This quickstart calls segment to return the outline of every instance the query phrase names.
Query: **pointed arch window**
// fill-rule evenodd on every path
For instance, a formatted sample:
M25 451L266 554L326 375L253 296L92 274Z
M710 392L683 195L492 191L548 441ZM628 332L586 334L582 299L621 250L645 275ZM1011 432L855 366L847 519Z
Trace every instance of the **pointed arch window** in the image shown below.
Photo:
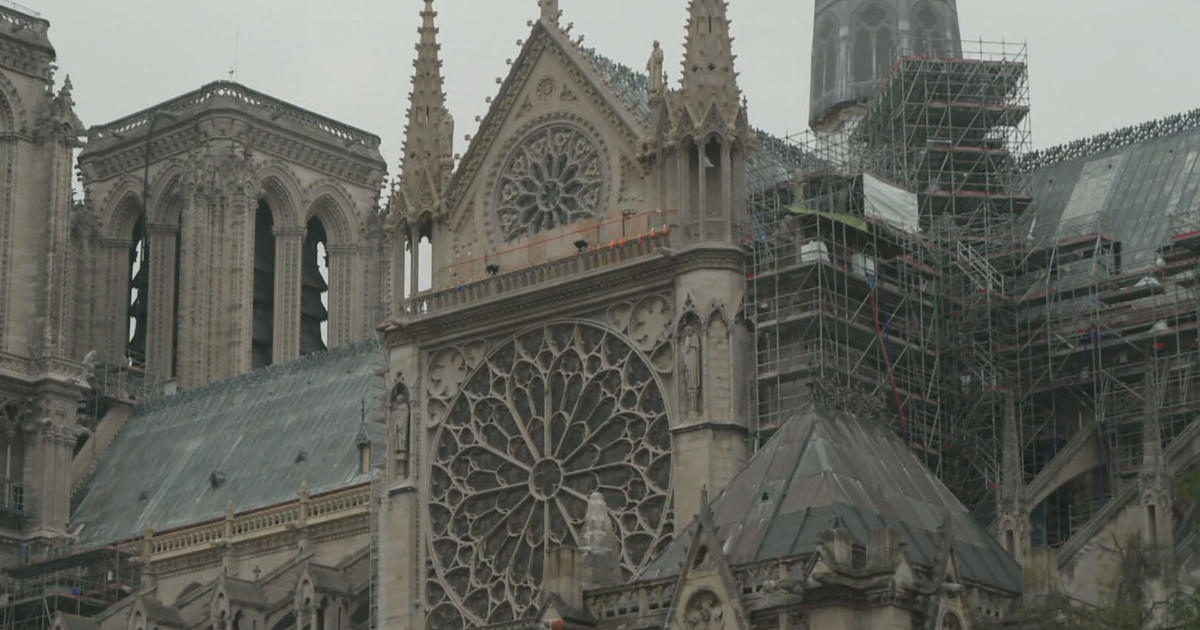
M838 36L839 26L837 20L831 16L827 16L820 22L816 32L816 44L814 48L812 83L813 92L817 95L823 95L833 90L837 83L838 49Z
M914 53L919 56L934 57L944 57L949 47L946 38L945 27L940 14L929 2L923 2L916 6L912 14L913 43Z
M275 240L272 210L265 199L259 201L255 214L253 280L252 337L252 367L257 368L272 364L273 359L275 276Z
M868 81L882 77L889 71L895 57L895 16L879 2L872 2L865 5L856 12L853 21L852 53L851 60L851 76L854 81Z
M145 214L141 212L132 230L129 254L129 279L127 299L128 311L128 327L126 341L126 357L131 366L145 367L146 363L148 312L149 264L147 230Z
M300 346L301 356L325 350L328 346L328 319L329 271L327 249L328 241L326 229L319 218L313 217L306 226L306 235L302 250L301 269L302 284L301 289Z

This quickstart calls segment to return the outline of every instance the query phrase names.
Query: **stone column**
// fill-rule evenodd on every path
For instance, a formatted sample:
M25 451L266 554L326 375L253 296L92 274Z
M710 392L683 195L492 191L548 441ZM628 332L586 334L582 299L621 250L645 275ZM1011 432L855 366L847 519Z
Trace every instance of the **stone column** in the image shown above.
M420 253L419 249L420 239L420 232L411 228L409 234L410 262L410 295L416 295L419 291L420 265Z
M97 350L101 359L116 362L124 362L128 330L129 267L128 260L130 243L127 239L111 238L102 238L99 244L100 271L103 275L105 289L102 293L102 301L97 323L98 333L95 338L97 343Z
M686 141L680 141L675 154L676 166L676 179L674 187L677 207L677 221L687 239L691 240L695 236L692 232L692 219L695 209L690 207L691 201L690 178L688 171L689 158L686 147Z
M327 327L327 346L332 348L353 341L355 336L354 331L358 328L355 316L360 309L355 308L354 297L363 294L354 283L355 276L354 271L357 250L356 246L350 244L326 245L326 251L328 258L328 303L329 319Z
M720 234L723 240L732 239L732 226L737 220L732 199L733 181L732 183L733 166L731 148L726 142L722 141L721 146L721 187L722 195L720 207L717 212L721 227Z
M208 293L208 275L211 271L209 256L209 201L207 195L198 191L184 208L181 217L181 239L180 250L177 255L181 257L179 284L179 337L176 351L178 356L176 378L180 389L190 388L207 382L208 349L207 344L209 323L207 315L210 297Z
M706 230L709 212L707 207L708 201L706 192L707 184L705 173L705 148L702 140L698 139L695 143L695 149L697 156L697 178L696 182L697 206L694 211L698 219L699 232L698 241L711 240Z
M28 509L33 515L30 525L34 535L56 536L64 533L69 520L70 482L71 460L75 437L75 410L79 393L72 388L55 389L41 394L30 408L33 427L25 436L24 477Z
M405 296L404 286L407 275L407 262L405 258L405 248L406 240L405 231L397 227L389 231L388 236L392 257L391 265L387 270L390 275L390 298L387 311L387 317L396 317L402 313Z
M232 375L250 371L252 365L254 254L257 199L250 192L252 184L248 181L243 181L233 190L231 210L229 217L231 240L230 246L231 278L232 289L230 296L231 312L235 313L234 332L229 360Z
M302 247L306 232L305 227L274 227L276 241L275 256L275 289L274 312L273 363L283 363L299 357L300 345L300 319Z
M152 224L147 227L150 266L147 347L147 373L154 380L166 380L173 377L173 359L175 355L176 279L176 247L179 230L178 226L162 224Z

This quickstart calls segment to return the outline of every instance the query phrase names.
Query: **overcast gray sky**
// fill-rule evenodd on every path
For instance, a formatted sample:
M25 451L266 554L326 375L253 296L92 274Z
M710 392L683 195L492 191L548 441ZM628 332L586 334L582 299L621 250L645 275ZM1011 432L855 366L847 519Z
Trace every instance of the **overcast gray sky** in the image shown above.
M60 72L72 76L79 115L89 125L104 123L222 78L236 65L238 82L382 136L384 156L394 172L401 144L421 0L23 0L52 23L50 34L59 54ZM1034 146L1046 146L1200 106L1200 83L1194 70L1200 33L1200 1L1182 0L958 0L964 38L1029 42ZM749 100L752 123L779 135L802 130L806 120L813 0L729 0L742 87ZM457 121L456 151L464 150L463 136L476 130L475 117L486 113L485 98L497 90L495 78L506 73L505 60L517 56L516 42L528 33L527 21L538 15L537 0L437 0L450 107ZM673 79L678 76L687 0L560 0L565 17L590 46L625 64L642 69L654 38L663 41Z

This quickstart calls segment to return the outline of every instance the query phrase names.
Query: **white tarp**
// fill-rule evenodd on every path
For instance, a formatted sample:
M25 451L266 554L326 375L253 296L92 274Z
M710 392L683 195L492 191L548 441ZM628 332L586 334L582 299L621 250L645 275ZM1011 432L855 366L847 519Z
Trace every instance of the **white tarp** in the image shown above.
M918 205L917 196L905 190L889 184L868 174L863 174L863 182L865 205L865 215L869 218L880 219L904 230L911 232L919 231Z

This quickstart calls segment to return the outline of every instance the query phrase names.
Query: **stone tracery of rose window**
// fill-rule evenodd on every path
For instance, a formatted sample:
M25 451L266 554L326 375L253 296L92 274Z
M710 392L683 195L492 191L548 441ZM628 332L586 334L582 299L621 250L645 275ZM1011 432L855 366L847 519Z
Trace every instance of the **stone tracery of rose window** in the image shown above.
M426 591L429 628L459 628L525 618L534 611L546 552L560 545L579 545L590 492L599 490L609 508L620 547L620 564L627 577L651 560L671 538L670 495L671 472L669 427L662 391L650 365L618 335L584 323L564 323L536 329L506 341L465 377L430 445L428 510L430 563Z
M501 234L508 241L565 225L600 214L605 184L604 159L599 145L587 132L571 124L560 122L541 127L522 139L506 158L497 183L497 209Z

